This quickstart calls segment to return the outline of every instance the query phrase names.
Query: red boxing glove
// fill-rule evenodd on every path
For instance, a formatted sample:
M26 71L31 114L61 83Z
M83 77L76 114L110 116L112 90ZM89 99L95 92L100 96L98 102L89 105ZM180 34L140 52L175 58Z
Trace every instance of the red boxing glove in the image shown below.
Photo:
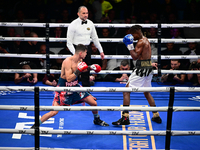
M90 66L90 69L95 71L97 73L101 71L101 66L98 65L98 64L94 64Z
M78 64L77 69L81 72L88 68L88 66L85 62L81 62L79 63Z

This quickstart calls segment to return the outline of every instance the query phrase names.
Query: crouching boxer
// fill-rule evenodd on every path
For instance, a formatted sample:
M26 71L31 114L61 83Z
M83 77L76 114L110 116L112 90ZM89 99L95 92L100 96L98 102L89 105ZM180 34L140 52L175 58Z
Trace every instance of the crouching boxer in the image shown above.
M82 86L78 83L78 77L81 73L86 71L93 70L97 72L101 71L101 67L99 65L95 64L88 67L86 63L81 61L86 57L87 53L87 50L85 46L81 44L79 44L76 48L74 56L68 57L63 61L61 69L61 74L57 86L63 87L67 86L68 87L78 87ZM87 92L67 92L64 91L60 92L55 92L55 94L53 102L53 106L68 106L73 105L79 103L85 102L91 106L97 106L97 102L95 101L93 96ZM94 124L102 126L109 126L106 122L101 120L97 110L93 111L92 112L94 116ZM52 117L56 115L59 111L50 111L42 116L40 120L40 124ZM31 128L35 128L34 124Z
M132 73L129 77L129 79L126 85L126 87L151 87L151 82L153 74L152 71L153 69L151 61L151 47L149 42L147 38L143 36L141 29L141 26L137 25L130 27L130 32L131 34L126 35L123 39L124 44L125 44L130 52L130 54L133 59L133 60L137 60L136 63L135 68L134 68ZM111 123L114 125L126 125L130 124L129 116L129 112L127 111L123 111L122 116L118 121L114 122ZM123 92L123 106L129 106L130 104L130 92ZM153 98L149 92L144 92L144 96L145 96L148 102L151 107L156 107L155 102ZM162 121L157 111L156 110L153 114L152 121L156 122L157 123L161 123ZM133 44L133 40L137 40L137 43L135 49Z

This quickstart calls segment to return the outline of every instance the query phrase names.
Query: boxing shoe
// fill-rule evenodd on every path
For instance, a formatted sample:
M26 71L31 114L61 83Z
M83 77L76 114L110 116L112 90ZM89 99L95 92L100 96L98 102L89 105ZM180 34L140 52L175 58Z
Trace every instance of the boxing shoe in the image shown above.
M158 112L153 112L153 116L151 120L157 123L162 123L162 121Z
M104 121L101 120L100 117L96 117L98 118L95 118L93 122L94 122L95 125L105 126L109 126L109 124L108 124Z
M152 119L151 120L157 123L162 123L162 118L161 120L160 116L156 117L152 117Z
M129 125L130 123L129 117L123 116L122 115L122 119L121 117L118 121L114 122L111 123L114 125Z

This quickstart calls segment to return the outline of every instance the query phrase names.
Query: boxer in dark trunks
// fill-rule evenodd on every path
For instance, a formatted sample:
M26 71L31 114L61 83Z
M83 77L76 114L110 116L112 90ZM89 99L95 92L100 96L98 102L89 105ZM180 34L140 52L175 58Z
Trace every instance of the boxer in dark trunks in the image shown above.
M58 82L58 86L76 87L80 87L79 83L78 82L78 77L81 73L86 71L93 70L97 72L101 71L101 67L99 65L95 64L89 66L84 62L81 61L85 58L87 54L87 50L85 46L81 44L79 44L76 48L74 56L68 57L63 61L61 68L61 74ZM97 102L95 101L93 96L87 92L68 92L62 91L64 92L55 92L55 96L53 102L53 106L68 106L79 103L85 102L91 106L97 106ZM109 126L106 122L101 120L98 111L92 111L92 112L94 116L94 124L102 126ZM50 111L42 116L40 120L40 124L52 117L56 115L59 111ZM35 126L34 125L30 128L34 128Z

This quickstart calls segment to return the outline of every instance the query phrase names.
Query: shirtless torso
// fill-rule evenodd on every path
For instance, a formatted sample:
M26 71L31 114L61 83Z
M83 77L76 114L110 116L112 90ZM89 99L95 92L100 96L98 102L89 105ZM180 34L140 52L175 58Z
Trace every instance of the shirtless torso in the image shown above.
M66 58L63 62L61 68L61 73L60 77L63 79L65 79L69 82L71 82L76 79L76 78L75 74L73 74L77 68L78 63L82 60L80 59L75 56L73 56Z
M146 60L151 59L151 47L149 42L147 38L143 36L139 39L138 38L138 42L137 43L134 51L130 51L130 53L133 59L136 60Z

